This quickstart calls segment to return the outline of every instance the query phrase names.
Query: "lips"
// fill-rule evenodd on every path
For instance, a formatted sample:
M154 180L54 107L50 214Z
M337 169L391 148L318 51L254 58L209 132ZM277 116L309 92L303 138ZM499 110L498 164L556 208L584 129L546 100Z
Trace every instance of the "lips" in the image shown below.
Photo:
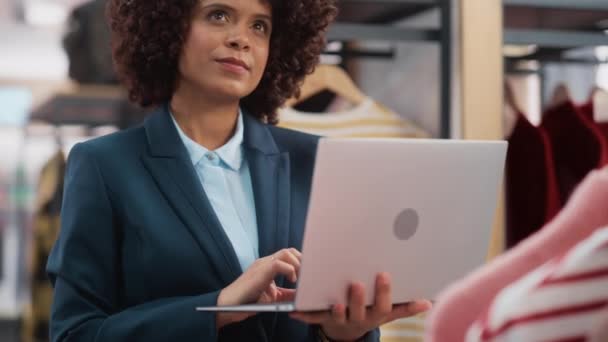
M250 67L243 61L239 59L230 57L232 58L225 58L216 60L218 61L218 62L243 68L244 69L248 71L250 70Z

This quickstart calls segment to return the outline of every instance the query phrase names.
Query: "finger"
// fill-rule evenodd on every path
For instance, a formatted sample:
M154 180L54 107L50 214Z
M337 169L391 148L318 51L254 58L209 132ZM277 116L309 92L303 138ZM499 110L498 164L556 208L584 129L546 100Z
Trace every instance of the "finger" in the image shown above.
M278 290L273 280L262 293L259 298L257 302L260 303L271 303L276 302L276 299L278 295Z
M347 320L346 308L343 304L339 304L334 306L333 307L331 312L332 316L331 318L332 318L335 324L342 325L346 324Z
M295 312L288 314L292 318L304 322L308 324L321 324L332 320L333 315L333 311L325 311L321 312Z
M274 302L271 297L271 295L266 292L263 292L259 297L257 301L257 303L266 304L266 303L270 303Z
M283 249L276 254L276 258L277 258L287 263L291 264L295 268L297 273L299 274L299 270L301 265L301 261L300 260L291 250L287 249Z
M294 289L278 288L278 294L275 301L280 302L294 301L295 299L296 290Z
M417 300L410 303L410 310L419 313L425 312L431 309L433 305L429 300Z
M277 275L284 275L294 284L297 280L297 275L296 268L292 265L282 260L278 259L272 259L271 264L266 269L266 279L270 280L275 279Z
M275 301L278 294L278 290L276 284L273 279L273 281L270 284L267 290L267 292L272 300L273 301Z
M393 306L393 309L391 313L388 318L383 321L384 324L397 319L410 317L427 311L433 306L428 300L419 300L410 303L397 305Z
M351 286L349 296L348 317L348 321L353 323L360 324L364 323L366 318L365 293L365 288L364 284L360 283L353 283Z
M392 308L392 299L391 278L388 273L380 273L377 277L376 281L374 306L372 310L371 315L377 320L381 320L391 314Z
M301 261L302 257L302 253L298 250L295 248L289 248L289 251L293 254Z

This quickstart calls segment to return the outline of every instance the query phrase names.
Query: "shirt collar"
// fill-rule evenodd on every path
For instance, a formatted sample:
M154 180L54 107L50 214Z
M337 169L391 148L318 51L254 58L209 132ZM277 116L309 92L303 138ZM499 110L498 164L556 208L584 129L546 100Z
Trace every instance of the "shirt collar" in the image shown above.
M219 157L226 167L234 171L238 171L242 164L242 147L244 130L243 126L243 115L241 110L239 109L236 128L235 132L228 142L214 151ZM182 130L176 121L172 113L170 112L171 117L174 124L181 139L185 146L193 164L196 165L203 159L206 153L211 152L206 148L199 144L187 136Z

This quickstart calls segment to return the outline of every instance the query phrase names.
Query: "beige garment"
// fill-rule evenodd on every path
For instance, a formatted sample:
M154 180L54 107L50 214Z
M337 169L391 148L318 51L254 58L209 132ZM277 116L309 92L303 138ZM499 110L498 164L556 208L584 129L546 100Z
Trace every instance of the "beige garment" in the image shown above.
M381 342L424 342L426 313L420 315L395 321L381 326Z
M378 104L372 98L367 98L359 105L352 109L330 113L310 113L297 111L291 108L283 108L279 110L279 127L293 129L317 135L336 137L383 137L406 138L429 138L430 134L404 119L397 114Z

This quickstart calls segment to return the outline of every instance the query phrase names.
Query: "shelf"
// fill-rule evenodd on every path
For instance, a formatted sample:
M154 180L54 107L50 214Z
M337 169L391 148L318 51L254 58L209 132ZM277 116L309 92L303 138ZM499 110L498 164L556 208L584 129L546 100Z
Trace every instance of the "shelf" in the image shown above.
M338 22L353 23L366 23L370 24L391 23L410 17L438 6L438 0L340 0L338 3L339 11Z
M528 7L545 8L562 9L585 10L601 10L608 11L608 1L604 0L503 0L503 4L507 6L517 6Z
M542 47L557 48L572 48L594 46L608 45L608 35L604 33L600 33L575 31L541 30L506 29L504 33L504 42L507 44L517 44L521 45L532 44L538 45Z
M606 27L608 18L608 1L604 0L503 0L504 8L504 25L507 29L544 30L595 31L591 33L602 33Z
M368 40L391 41L426 41L435 42L440 39L440 30L435 30L411 29L384 25L366 24L356 24L336 23L331 26L327 36L329 40Z

